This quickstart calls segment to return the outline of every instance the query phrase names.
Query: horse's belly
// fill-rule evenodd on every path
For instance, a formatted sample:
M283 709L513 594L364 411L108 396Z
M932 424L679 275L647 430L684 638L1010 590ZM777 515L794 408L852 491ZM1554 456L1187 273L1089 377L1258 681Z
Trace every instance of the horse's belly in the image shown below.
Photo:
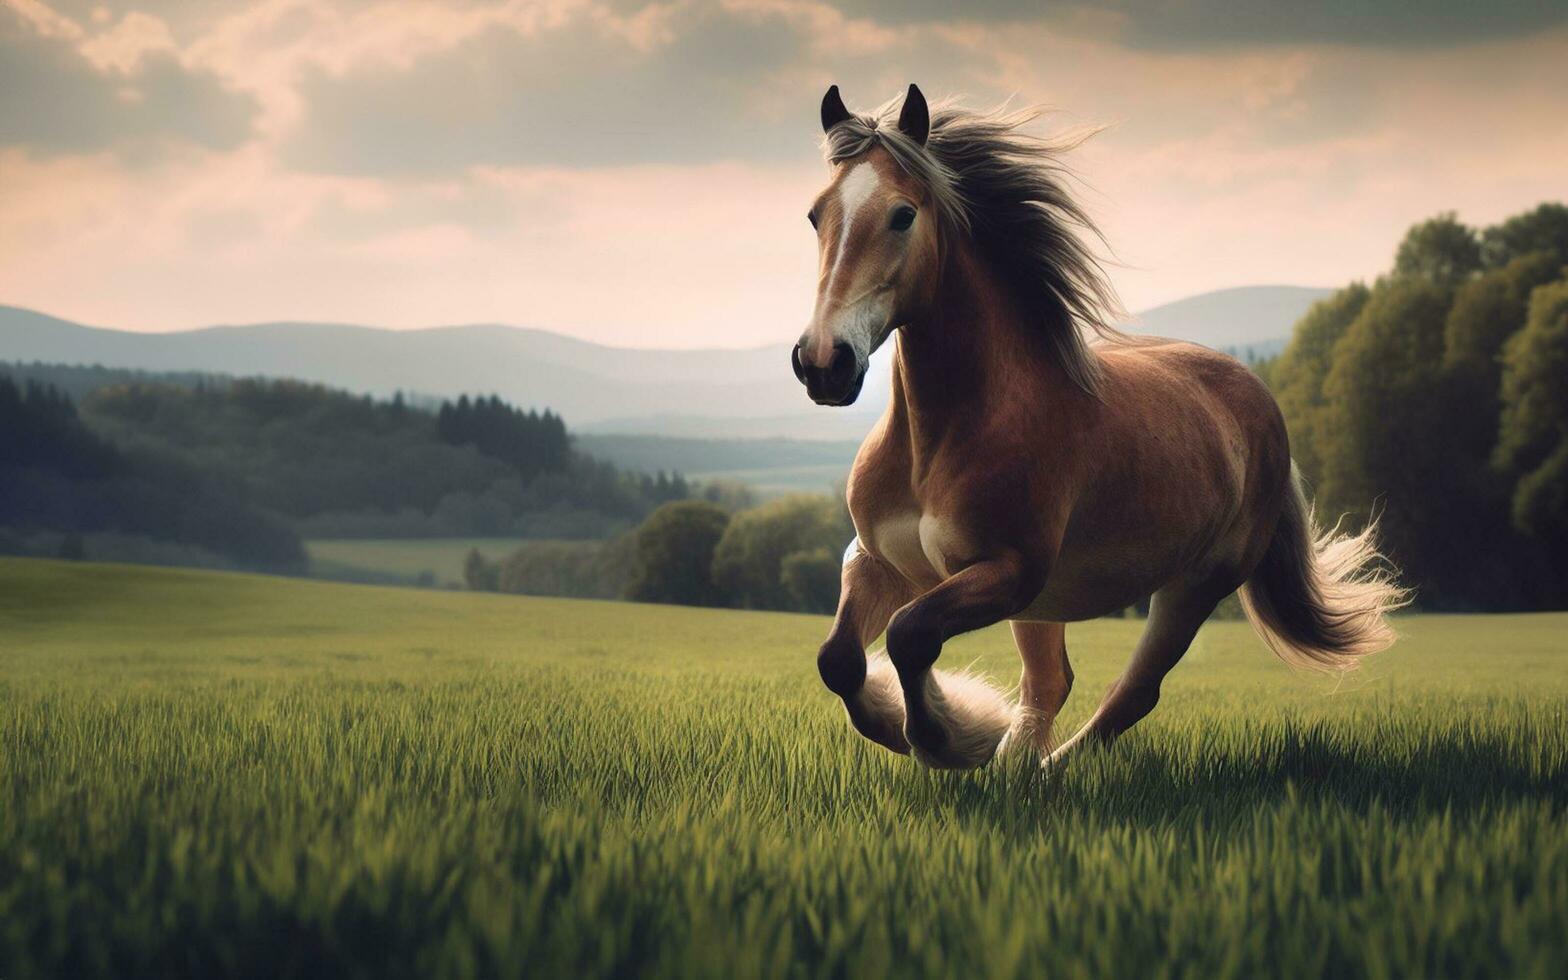
M1096 618L1121 611L1147 598L1175 575L1182 562L1182 549L1173 547L1161 548L1151 547L1147 541L1109 542L1095 549L1064 549L1053 566L1041 593L1017 619L1069 622Z
M1072 577L1053 573L1042 591L1025 610L1010 618L1028 621L1059 622L1074 622L1097 618L1121 611L1147 597L1151 592L1128 587L1124 582L1110 581L1076 581Z
M1060 553L1050 569L1043 590L1015 619L1061 622L1080 621L1116 613L1147 598L1180 570L1187 550L1185 538L1173 538L1161 545L1142 534L1103 538L1092 546L1069 546ZM977 557L971 538L958 524L912 508L880 515L861 535L862 546L892 567L920 591L927 590L972 564Z

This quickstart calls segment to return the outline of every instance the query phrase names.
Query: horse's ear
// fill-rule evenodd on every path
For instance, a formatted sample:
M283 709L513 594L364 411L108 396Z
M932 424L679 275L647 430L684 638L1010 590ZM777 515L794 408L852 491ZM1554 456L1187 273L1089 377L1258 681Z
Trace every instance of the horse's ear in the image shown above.
M898 123L899 130L917 144L923 146L928 138L930 126L929 109L925 98L917 86L911 83L902 107Z
M824 132L831 130L834 126L851 118L851 114L843 102L836 84L829 87L823 98L820 111L822 124Z

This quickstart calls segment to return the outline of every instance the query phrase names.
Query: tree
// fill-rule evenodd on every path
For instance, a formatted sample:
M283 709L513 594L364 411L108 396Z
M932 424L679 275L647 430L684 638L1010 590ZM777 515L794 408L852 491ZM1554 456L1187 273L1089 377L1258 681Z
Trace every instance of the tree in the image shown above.
M1317 499L1327 521L1348 513L1358 525L1380 511L1385 547L1432 605L1458 604L1477 561L1469 535L1477 526L1464 468L1456 465L1451 435L1470 408L1448 396L1442 365L1444 327L1450 295L1448 288L1422 279L1394 279L1381 282L1335 349L1333 364L1323 385L1330 442L1325 447Z
M1560 557L1568 546L1568 277L1533 291L1525 328L1509 342L1505 355L1502 383L1503 406L1497 456L1498 465L1517 478L1511 504L1513 524L1522 531L1547 539L1549 549Z
M1398 247L1393 272L1396 277L1421 279L1438 284L1454 284L1469 276L1481 267L1480 243L1474 230L1459 222L1453 212L1446 212L1411 228Z
M715 550L730 520L729 513L707 501L688 500L663 504L653 512L635 533L635 570L626 594L632 600L690 605L717 605L720 597L713 580L713 559Z
M1426 608L1489 609L1561 607L1568 599L1568 440L1568 407L1563 394L1568 368L1562 346L1563 281L1568 279L1568 207L1549 203L1476 234L1447 213L1411 228L1399 247L1394 272L1371 288L1351 286L1311 309L1268 375L1289 429L1293 455L1310 481L1321 518L1330 522L1346 513L1356 524L1379 514L1383 545Z
M1323 449L1331 440L1327 418L1327 404L1323 395L1323 383L1330 370L1335 346L1366 304L1371 292L1366 286L1357 282L1314 304L1296 327L1290 343L1270 368L1268 378L1288 423L1292 456L1309 479L1315 482L1323 477Z
M524 542L501 562L498 585L501 592L514 594L566 596L581 598L616 599L624 597L630 569L636 559L633 535L627 534L605 541L581 541L547 540Z
M1550 251L1536 251L1516 257L1500 268L1490 270L1463 285L1456 293L1445 327L1445 362L1450 365L1470 365L1484 369L1494 385L1500 373L1501 354L1507 339L1524 326L1531 294L1536 288L1560 277L1565 263Z
M1531 293L1539 286L1559 277L1563 264L1550 252L1532 252L1466 282L1456 291L1444 330L1444 368L1451 397L1469 409L1456 419L1452 435L1455 451L1465 454L1468 470L1482 477L1497 441L1503 351L1508 339L1524 327Z
M784 557L781 564L781 582L795 610L816 613L832 613L836 608L840 592L842 566L840 557L826 547L803 551L798 551Z
M744 608L793 609L795 600L782 581L783 563L787 556L820 548L840 554L854 532L843 520L840 506L830 497L797 495L779 499L733 516L714 553L713 578L729 603Z
M525 480L542 473L564 471L570 463L570 440L561 418L548 411L523 411L507 404L494 395L469 400L465 394L455 402L444 402L437 414L436 423L437 432L442 441L454 446L471 445L485 455L500 460L517 469Z
M1568 206L1561 203L1544 203L1531 211L1511 217L1499 225L1486 229L1481 235L1481 253L1484 263L1489 267L1500 267L1520 257L1537 252L1546 252L1554 256L1559 265L1568 264Z
M471 591L482 591L493 592L498 590L499 567L487 561L477 548L471 548L464 560L464 585Z
M756 495L750 486L742 482L731 480L708 480L701 485L701 498L715 504L728 511L733 512L748 509L756 505Z

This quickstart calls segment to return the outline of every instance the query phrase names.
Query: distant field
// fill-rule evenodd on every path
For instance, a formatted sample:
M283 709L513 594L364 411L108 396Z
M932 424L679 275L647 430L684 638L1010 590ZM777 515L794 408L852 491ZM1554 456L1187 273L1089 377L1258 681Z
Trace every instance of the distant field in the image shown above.
M768 468L702 471L691 473L692 478L701 482L720 481L744 483L762 498L771 498L793 493L822 494L840 492L846 482L849 468L848 464L821 464Z
M853 737L812 664L826 621L811 617L334 585L304 580L0 559L0 976L620 976L1561 976L1568 934L1568 615L1404 618L1405 642L1339 686L1287 673L1238 622L1211 624L1170 680L1157 714L1115 747L1048 775L1018 763L966 775L932 773ZM1069 720L1082 719L1124 661L1139 623L1102 619L1068 632L1078 683ZM1011 681L1018 665L1001 629L956 641L943 658Z
M577 448L623 467L651 473L661 470L677 470L690 478L703 481L726 480L747 483L765 497L795 492L827 493L843 484L859 447L859 441L821 441L774 438L737 439L598 434L579 434L576 438Z
M428 572L433 585L460 585L463 581L463 562L470 550L476 548L490 561L499 561L523 543L516 538L366 539L317 539L305 543L316 577L368 581L399 581L413 583Z

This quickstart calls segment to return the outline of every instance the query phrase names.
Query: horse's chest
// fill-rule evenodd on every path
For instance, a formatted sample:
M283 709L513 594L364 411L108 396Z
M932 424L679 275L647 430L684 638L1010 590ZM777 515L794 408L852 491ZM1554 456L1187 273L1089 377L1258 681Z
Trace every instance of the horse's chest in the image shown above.
M909 580L921 584L930 584L948 577L967 565L965 539L953 523L933 514L911 508L878 515L866 530L865 536L872 552L890 564Z

